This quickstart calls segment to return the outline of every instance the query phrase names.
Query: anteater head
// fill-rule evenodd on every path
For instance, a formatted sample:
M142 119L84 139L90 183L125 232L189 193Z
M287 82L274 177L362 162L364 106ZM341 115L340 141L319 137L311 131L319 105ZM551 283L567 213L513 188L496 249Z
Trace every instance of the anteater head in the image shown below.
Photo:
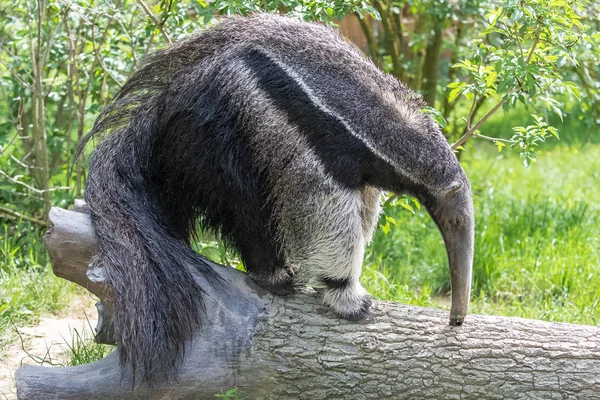
M452 299L450 325L462 325L467 312L470 294L474 239L474 216L470 184L463 169L437 124L416 110L412 110L409 118L399 113L399 117L393 122L382 118L379 127L383 133L379 136L386 145L378 147L382 156L372 157L373 162L369 163L370 171L365 176L368 184L401 194L409 194L418 198L425 207L439 228L442 235L448 255L452 290Z
M462 325L468 310L470 294L474 244L474 217L471 192L469 182L462 173L457 179L450 182L446 187L434 194L427 203L429 213L439 228L443 238L447 252L451 278L452 298L450 320L450 325Z

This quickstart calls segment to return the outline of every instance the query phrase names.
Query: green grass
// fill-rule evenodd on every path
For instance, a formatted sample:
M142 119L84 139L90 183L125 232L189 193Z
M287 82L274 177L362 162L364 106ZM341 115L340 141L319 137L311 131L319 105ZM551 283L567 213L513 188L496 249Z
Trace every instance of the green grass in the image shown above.
M68 360L65 366L78 366L94 362L102 359L112 352L115 347L110 345L100 344L94 342L94 329L90 324L87 329L84 328L81 332L76 329L72 329L69 340L65 338L65 345L67 350Z
M524 168L520 159L510 154L497 153L491 146L474 146L464 157L463 163L473 186L476 218L476 235L471 312L516 316L554 321L594 324L600 324L600 310L597 306L600 299L600 146L570 147L560 144L551 146L551 151L542 152L537 163L528 169ZM400 207L386 212L398 223L385 234L380 229L368 251L363 281L367 289L379 298L423 305L440 302L449 292L449 275L446 256L441 237L436 227L423 209L414 215Z
M68 337L63 337L63 343L57 343L47 347L47 350L42 356L30 353L27 348L22 347L28 358L40 365L44 365L62 367L70 367L88 364L102 359L112 352L116 348L111 345L99 344L94 342L94 328L90 325L88 320L88 326L81 329L70 328ZM60 353L56 353L56 347L58 347ZM20 337L21 341L24 338ZM59 356L53 355L53 353Z
M222 391L219 393L213 396L222 400L241 400L249 398L247 397L240 397L240 395L238 391L238 388L234 388L224 392Z
M84 291L74 284L54 276L51 268L50 261L41 239L42 231L26 223L20 223L16 225L0 225L0 351L4 345L19 339L14 327L29 325L36 323L40 315L47 313L54 314L63 310L70 304L75 293ZM57 365L71 366L81 365L99 360L106 356L115 347L93 343L93 328L90 326L82 332L73 329L69 338L65 338L64 346L67 353L67 360ZM55 365L55 360L47 359L47 355L41 358L30 354L33 360L41 364Z
M69 304L73 294L78 290L75 285L54 276L49 263L49 258L41 240L41 231L25 223L12 225L4 224L0 225L0 350L4 344L16 338L14 327L34 323L42 313L55 313L63 309Z

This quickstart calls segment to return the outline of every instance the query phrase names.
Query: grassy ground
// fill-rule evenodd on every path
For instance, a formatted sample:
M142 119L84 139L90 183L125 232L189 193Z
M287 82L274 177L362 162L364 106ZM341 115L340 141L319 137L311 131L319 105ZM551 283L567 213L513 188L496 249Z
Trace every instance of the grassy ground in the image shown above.
M476 238L471 312L517 316L555 321L594 324L600 324L600 310L597 306L600 299L600 145L569 147L560 144L541 154L537 163L526 170L517 157L507 154L498 154L492 146L477 146L465 154L463 161L475 194ZM368 252L363 280L368 290L379 298L423 305L444 304L449 288L449 275L444 247L438 230L424 210L412 214L402 208L387 209L387 215L393 217L398 226L392 226L387 234L379 230Z
M0 348L15 337L14 327L33 323L42 313L54 313L63 309L68 305L72 296L78 289L75 285L56 277L52 273L49 262L49 258L43 246L40 230L25 223L19 224L6 224L0 225Z

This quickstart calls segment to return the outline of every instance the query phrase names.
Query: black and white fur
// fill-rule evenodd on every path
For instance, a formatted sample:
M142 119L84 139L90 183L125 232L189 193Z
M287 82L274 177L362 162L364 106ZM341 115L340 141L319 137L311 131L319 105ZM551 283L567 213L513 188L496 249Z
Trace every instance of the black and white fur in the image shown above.
M207 273L203 259L187 247L197 227L216 232L239 253L248 272L259 284L277 293L290 293L296 276L308 280L336 314L350 319L366 316L371 300L359 281L365 245L371 240L378 219L381 190L413 194L426 206L442 232L449 253L453 290L452 324L462 324L468 305L473 239L473 214L468 180L437 125L420 111L423 101L395 78L381 72L355 48L330 28L275 15L260 15L250 18L230 18L192 38L153 55L122 88L80 146L80 150L93 135L110 133L93 154L85 195L100 242L96 263L103 264L116 297L115 326L121 361L146 379L173 369L184 351L183 343L197 325L203 291L190 276L191 267Z

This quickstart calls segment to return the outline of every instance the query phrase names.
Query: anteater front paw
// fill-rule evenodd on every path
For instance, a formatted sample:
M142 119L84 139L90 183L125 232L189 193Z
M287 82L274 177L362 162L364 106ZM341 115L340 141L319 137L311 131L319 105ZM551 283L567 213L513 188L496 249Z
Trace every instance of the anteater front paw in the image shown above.
M342 288L330 288L326 289L321 292L323 303L330 307L333 312L346 319L353 320L363 319L369 315L372 303L372 298L359 283L354 285Z

